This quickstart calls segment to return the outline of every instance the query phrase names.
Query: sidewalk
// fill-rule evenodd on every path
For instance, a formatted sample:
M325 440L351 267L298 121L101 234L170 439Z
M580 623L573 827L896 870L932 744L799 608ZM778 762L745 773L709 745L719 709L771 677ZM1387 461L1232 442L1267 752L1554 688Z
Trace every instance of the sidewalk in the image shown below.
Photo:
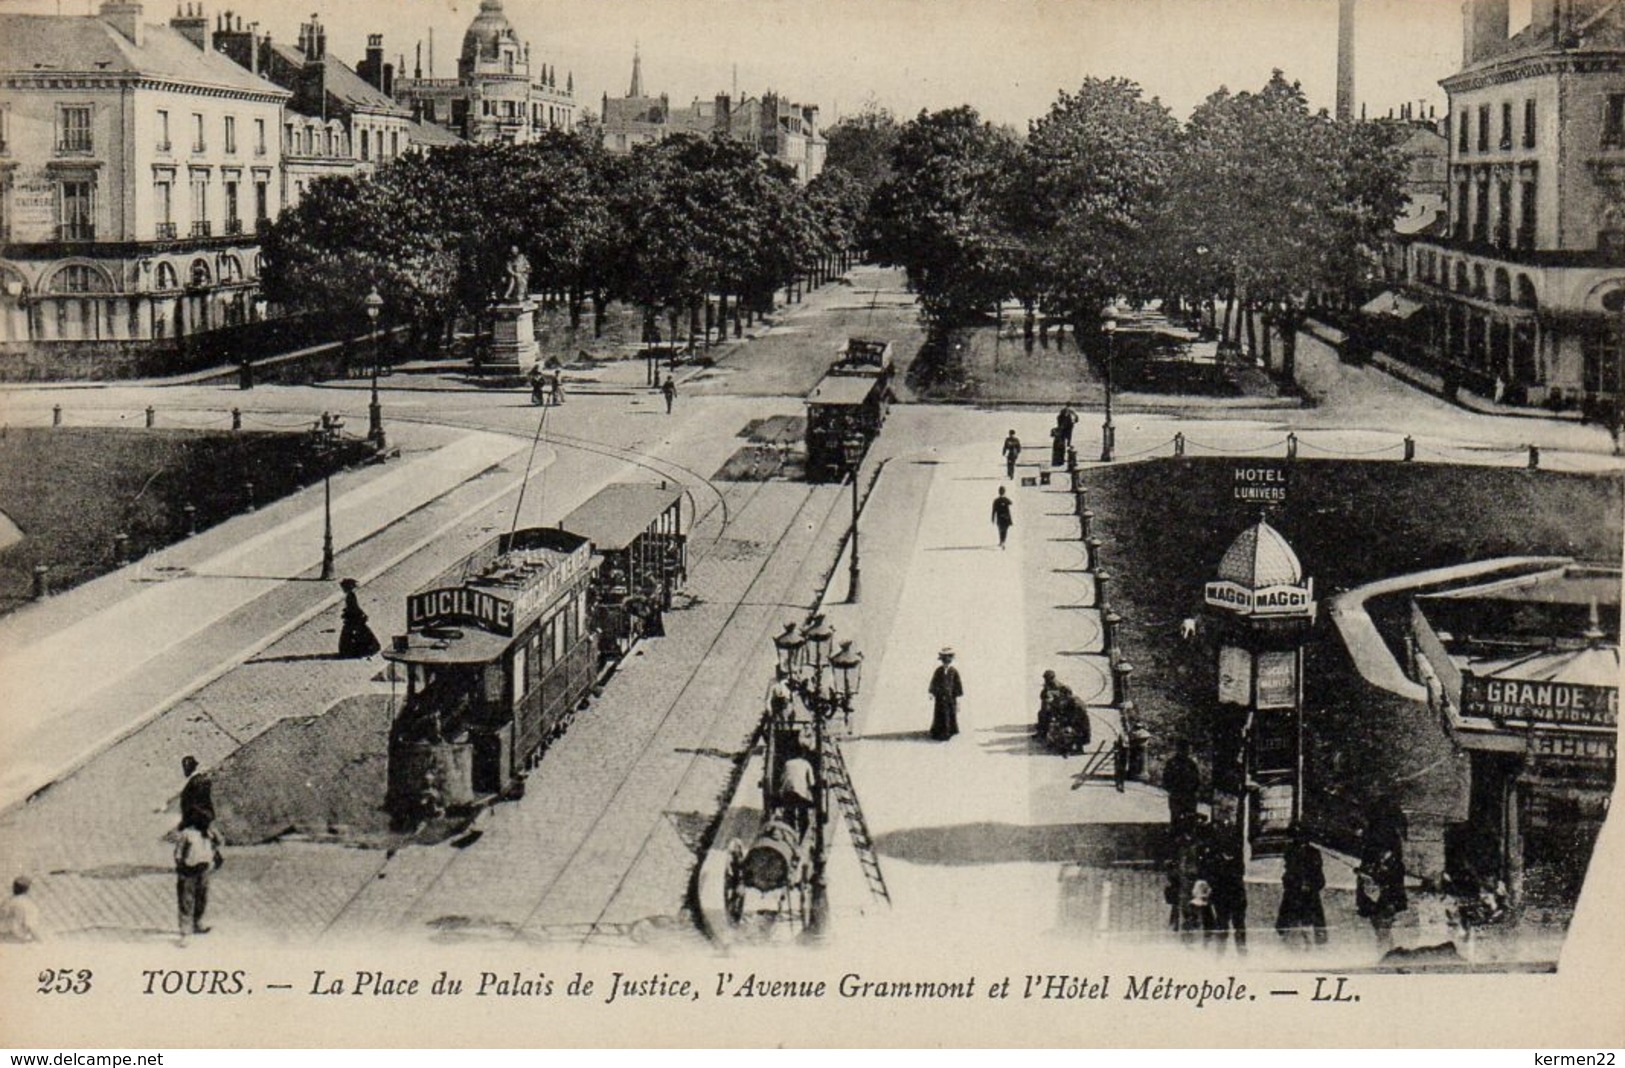
M316 582L323 528L323 486L317 483L264 509L235 518L46 602L25 607L0 620L0 706L7 709L0 740L10 757L0 778L0 811L15 805L162 712L177 699L232 666L254 647L222 649L214 638L224 620L257 604L267 609L258 621L261 639L267 643L334 602L339 596L334 584ZM404 446L400 459L341 473L332 479L332 519L336 554L361 543L525 447L520 440L490 433L450 433L430 428L402 426L396 441ZM269 596L293 587L294 600L270 604Z

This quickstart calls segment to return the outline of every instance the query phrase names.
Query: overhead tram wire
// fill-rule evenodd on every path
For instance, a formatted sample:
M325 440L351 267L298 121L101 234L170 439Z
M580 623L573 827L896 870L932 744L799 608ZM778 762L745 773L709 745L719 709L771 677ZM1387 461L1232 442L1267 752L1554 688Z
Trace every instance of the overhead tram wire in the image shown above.
M542 405L531 445L524 475L521 480L509 532L508 545L512 547L538 448L546 427L550 406ZM545 506L545 485L542 490L544 508Z

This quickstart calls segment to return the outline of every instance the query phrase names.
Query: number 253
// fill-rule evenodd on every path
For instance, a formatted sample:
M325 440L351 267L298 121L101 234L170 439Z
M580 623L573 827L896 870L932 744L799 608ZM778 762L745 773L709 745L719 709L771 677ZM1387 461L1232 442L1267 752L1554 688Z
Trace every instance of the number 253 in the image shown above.
M37 994L87 994L92 986L92 971L88 969L47 969L39 973Z

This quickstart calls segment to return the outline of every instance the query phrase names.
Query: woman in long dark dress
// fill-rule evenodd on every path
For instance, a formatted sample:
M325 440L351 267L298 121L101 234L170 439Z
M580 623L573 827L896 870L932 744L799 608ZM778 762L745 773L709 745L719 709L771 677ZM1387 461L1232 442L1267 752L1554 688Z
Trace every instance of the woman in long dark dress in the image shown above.
M1307 945L1312 935L1314 944L1323 945L1327 940L1327 929L1321 893L1325 886L1324 866L1320 852L1311 842L1307 830L1300 824L1294 823L1291 830L1291 841L1285 852L1282 879L1282 895L1276 922L1276 930L1290 944L1299 941Z
M360 606L355 590L358 586L357 580L346 578L339 583L345 594L338 654L340 658L363 659L377 654L381 647L378 639L368 626L368 616Z
M951 649L945 648L939 654L940 665L933 674L929 689L934 708L930 737L938 741L947 741L959 732L957 720L957 705L959 697L963 695L962 683L957 671L952 665L954 654Z

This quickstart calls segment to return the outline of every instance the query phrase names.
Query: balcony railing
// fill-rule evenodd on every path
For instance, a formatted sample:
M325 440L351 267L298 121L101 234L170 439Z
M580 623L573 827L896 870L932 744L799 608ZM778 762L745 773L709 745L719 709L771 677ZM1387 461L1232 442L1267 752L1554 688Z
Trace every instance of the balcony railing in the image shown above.
M95 228L93 222L83 221L58 223L57 232L59 241L93 241L95 237Z
M228 235L239 235L243 233L243 221L239 218L230 218L225 221L225 227L224 232Z
M255 222L255 230L256 234L264 234L271 228L272 220L267 217L258 217Z
M81 137L70 136L62 138L57 144L57 154L90 154L93 150L93 142L89 136Z
M157 152L167 154L172 151L172 144L170 140L166 139L158 142L155 147Z
M156 224L155 231L156 239L161 240L174 240L177 236L177 225L173 222L161 222Z
M199 221L194 221L191 225L191 236L196 237L207 237L212 235L212 225L210 221L204 220Z

